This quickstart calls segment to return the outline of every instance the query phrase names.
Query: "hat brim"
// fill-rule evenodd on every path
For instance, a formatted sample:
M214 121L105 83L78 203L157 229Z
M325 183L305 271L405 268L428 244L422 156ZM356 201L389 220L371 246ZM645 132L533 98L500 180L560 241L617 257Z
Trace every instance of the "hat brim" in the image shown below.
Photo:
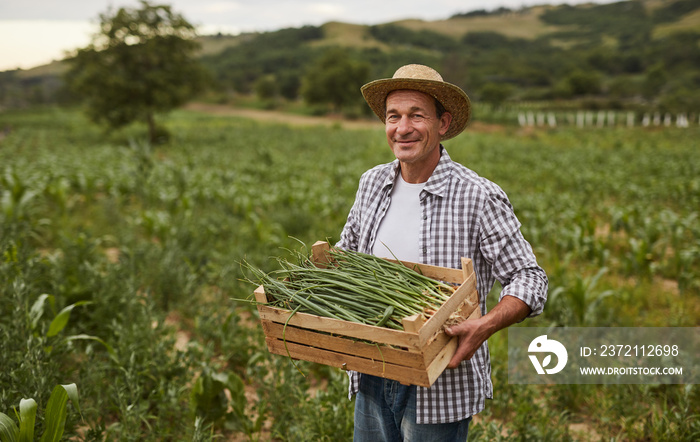
M469 98L463 90L457 86L447 82L412 78L387 78L373 81L364 85L361 89L364 98L375 114L384 122L386 117L386 97L391 91L406 89L423 92L437 99L452 116L452 120L448 130L440 139L445 140L455 137L465 129L471 117L471 106Z

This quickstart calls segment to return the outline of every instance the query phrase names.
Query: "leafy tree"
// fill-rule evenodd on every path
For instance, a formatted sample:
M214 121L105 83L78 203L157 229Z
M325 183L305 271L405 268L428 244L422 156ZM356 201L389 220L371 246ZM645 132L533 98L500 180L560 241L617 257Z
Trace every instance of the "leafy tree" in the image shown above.
M494 107L498 107L502 105L502 103L512 96L514 92L514 88L512 85L504 83L498 83L488 82L480 90L481 99L486 102L491 103Z
M658 63L648 70L645 77L643 85L643 90L645 97L652 98L661 92L662 89L668 80L668 76L664 64Z
M358 103L361 98L359 91L360 87L367 81L370 69L366 62L357 61L351 58L346 50L336 48L328 51L315 63L311 67L303 79L302 84L302 95L309 104L331 104L334 110L338 111L351 104Z
M238 37L239 43L219 53L206 56L202 58L202 63L212 71L222 86L244 94L255 91L255 84L260 76L273 75L279 79L280 85L280 94L286 98L292 99L298 96L299 83L304 69L308 64L308 60L315 58L321 51L308 45L324 36L321 27L304 26L298 29L289 28L266 33L242 35Z
M259 78L256 82L255 86L256 92L259 98L264 100L271 99L275 98L278 93L278 88L276 78L272 75L267 75Z
M601 88L601 77L596 73L591 71L575 70L566 77L566 81L572 94L576 96L595 94L600 92Z
M295 100L298 96L301 80L299 75L286 71L278 74L279 86L279 90L281 95L285 98L289 100Z
M144 121L148 124L150 141L156 141L159 132L155 122L155 114L169 111L184 103L203 86L204 70L195 60L195 52L199 46L193 39L196 35L194 27L180 15L175 13L166 5L154 5L142 0L140 9L130 8L120 8L116 13L112 10L100 15L100 31L93 36L93 42L88 46L78 50L76 55L68 60L71 66L66 75L66 81L70 88L87 102L87 114L93 121L106 124L112 128L118 128L136 121Z

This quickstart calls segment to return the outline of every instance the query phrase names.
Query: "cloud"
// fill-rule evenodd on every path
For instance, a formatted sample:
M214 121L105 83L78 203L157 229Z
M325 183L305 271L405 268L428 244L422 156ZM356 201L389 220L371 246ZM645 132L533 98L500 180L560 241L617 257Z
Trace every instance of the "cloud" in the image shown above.
M198 9L205 13L211 13L215 14L232 12L241 9L241 5L237 2L229 1L221 1L217 2L211 2L202 4Z
M340 4L328 3L311 3L304 8L310 14L315 16L328 17L341 17L347 12L344 6Z

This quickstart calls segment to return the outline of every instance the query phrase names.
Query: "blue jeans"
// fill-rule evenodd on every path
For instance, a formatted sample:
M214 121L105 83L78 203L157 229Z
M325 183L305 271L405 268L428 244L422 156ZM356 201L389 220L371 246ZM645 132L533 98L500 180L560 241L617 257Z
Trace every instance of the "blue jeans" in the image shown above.
M360 389L356 397L354 417L354 442L388 442L397 441L418 442L422 441L439 442L466 441L471 417L458 422L442 424L416 424L416 386L407 386L395 381L363 374L361 376Z

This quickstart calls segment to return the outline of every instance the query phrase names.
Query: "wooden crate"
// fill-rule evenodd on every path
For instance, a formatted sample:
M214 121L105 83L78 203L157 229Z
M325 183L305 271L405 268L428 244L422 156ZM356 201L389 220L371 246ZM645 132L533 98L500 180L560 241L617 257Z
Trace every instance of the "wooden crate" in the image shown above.
M475 276L471 260L463 257L461 270L404 262L408 268L418 267L425 276L459 285L454 294L427 321L419 315L403 318L404 331L326 318L304 313L296 313L290 319L291 311L266 305L268 301L262 285L254 291L268 348L271 353L396 380L404 384L429 387L445 369L456 350L458 337L449 338L443 331L443 326L452 313L457 312L462 319L473 319L481 316ZM321 266L328 261L329 243L320 241L313 245L312 254L314 262Z

